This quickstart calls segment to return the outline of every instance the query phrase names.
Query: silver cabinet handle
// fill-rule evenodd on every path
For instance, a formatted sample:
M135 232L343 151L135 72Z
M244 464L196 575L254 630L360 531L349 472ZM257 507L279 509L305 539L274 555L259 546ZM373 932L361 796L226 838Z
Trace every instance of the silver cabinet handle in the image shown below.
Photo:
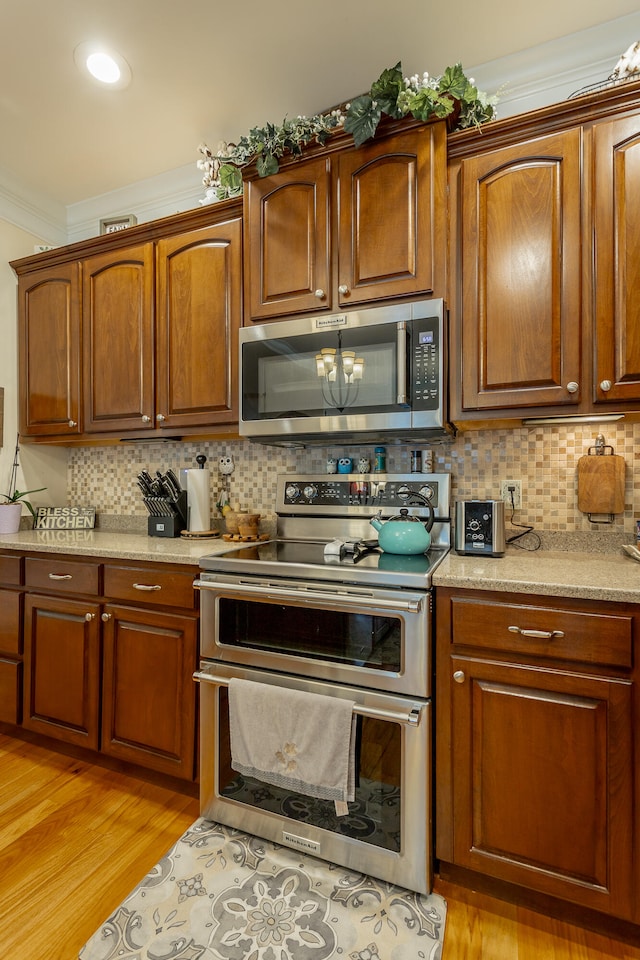
M143 414L141 418L143 423L147 423L151 422L151 417L148 416Z
M71 574L62 575L51 573L48 574L49 579L56 581L69 580L73 579Z
M579 385L576 381L572 381L567 384L566 388L569 393L573 394L579 391Z
M508 627L509 631L520 635L524 637L539 639L546 639L561 638L565 635L563 631L555 630L546 631L530 629L523 629L517 626L513 625Z
M611 389L612 385L612 384L611 380L605 379L600 382L600 388L603 392L607 392Z
M78 425L76 420L70 419L68 422L68 426L71 428L75 428Z
M86 612L84 619L88 622L95 620L95 613L92 613L88 612L87 614Z
M156 416L156 420L160 422L165 421L166 419L165 415L158 413Z
M325 295L325 291L323 289L319 288L314 291L314 296L319 299L324 299Z
M104 611L101 615L101 620L104 622L108 622L111 618L112 620L112 614L105 612Z
M461 684L465 682L465 674L463 670L458 670L453 673L453 678L455 682Z
M349 289L348 285L344 284L340 284L338 287L338 291L341 295L345 295L349 293Z
M141 591L158 591L162 589L161 585L158 584L150 585L138 583L133 583L134 589Z

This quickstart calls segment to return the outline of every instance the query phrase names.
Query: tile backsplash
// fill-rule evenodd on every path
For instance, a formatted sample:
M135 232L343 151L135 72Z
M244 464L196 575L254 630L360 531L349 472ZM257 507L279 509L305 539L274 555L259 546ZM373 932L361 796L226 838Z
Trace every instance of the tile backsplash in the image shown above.
M433 450L434 472L451 472L454 499L498 499L501 480L520 479L522 484L522 507L514 518L520 523L533 525L536 530L574 533L596 529L577 506L577 462L595 443L596 435L602 431L606 442L626 463L625 512L616 516L613 523L598 529L609 533L632 534L640 511L640 423L544 425L505 430L468 431L448 443L414 446ZM144 519L147 515L135 478L143 467L150 471L196 467L196 454L206 455L211 476L212 516L218 516L215 505L222 484L217 460L222 456L234 456L234 471L230 479L231 502L242 509L251 509L266 515L273 513L277 474L293 472L324 473L327 456L374 457L373 447L334 445L293 450L256 444L246 441L145 443L71 449L68 464L68 502L96 507L98 513ZM387 444L387 472L411 472L411 446Z

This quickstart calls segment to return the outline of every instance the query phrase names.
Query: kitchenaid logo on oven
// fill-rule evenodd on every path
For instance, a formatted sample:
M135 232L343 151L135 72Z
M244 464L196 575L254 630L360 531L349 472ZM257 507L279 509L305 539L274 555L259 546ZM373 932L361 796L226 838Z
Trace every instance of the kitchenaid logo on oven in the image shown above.
M328 317L324 317L316 318L315 323L316 329L323 329L331 327L343 326L347 324L347 314L342 314L340 315L335 315Z

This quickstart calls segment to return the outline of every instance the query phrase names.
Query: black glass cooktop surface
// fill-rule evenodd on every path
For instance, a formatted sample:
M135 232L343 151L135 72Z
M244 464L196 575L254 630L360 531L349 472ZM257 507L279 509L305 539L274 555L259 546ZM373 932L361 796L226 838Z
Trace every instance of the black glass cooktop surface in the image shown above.
M342 549L337 543L327 548L327 541L276 539L232 549L221 554L205 556L200 561L201 570L228 574L237 573L302 580L326 580L357 584L374 583L378 585L422 589L430 588L432 572L448 551L447 547L432 547L426 554L412 555L399 555L387 553L364 542L345 542Z

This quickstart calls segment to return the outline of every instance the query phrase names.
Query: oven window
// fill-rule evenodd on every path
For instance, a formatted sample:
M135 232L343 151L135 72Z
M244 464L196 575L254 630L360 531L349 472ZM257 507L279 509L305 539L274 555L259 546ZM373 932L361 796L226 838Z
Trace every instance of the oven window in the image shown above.
M399 853L401 848L401 779L402 733L399 723L365 717L358 717L358 737L356 753L356 784L355 801L349 804L349 814L343 817L336 816L333 802L317 799L285 790L242 775L232 769L229 736L228 692L222 687L219 692L218 792L224 797L249 807L261 809L272 813Z
M395 616L325 610L318 608L309 609L285 604L221 597L218 610L218 639L220 644L283 654L288 654L326 661L395 673L400 673L402 665L402 618Z

